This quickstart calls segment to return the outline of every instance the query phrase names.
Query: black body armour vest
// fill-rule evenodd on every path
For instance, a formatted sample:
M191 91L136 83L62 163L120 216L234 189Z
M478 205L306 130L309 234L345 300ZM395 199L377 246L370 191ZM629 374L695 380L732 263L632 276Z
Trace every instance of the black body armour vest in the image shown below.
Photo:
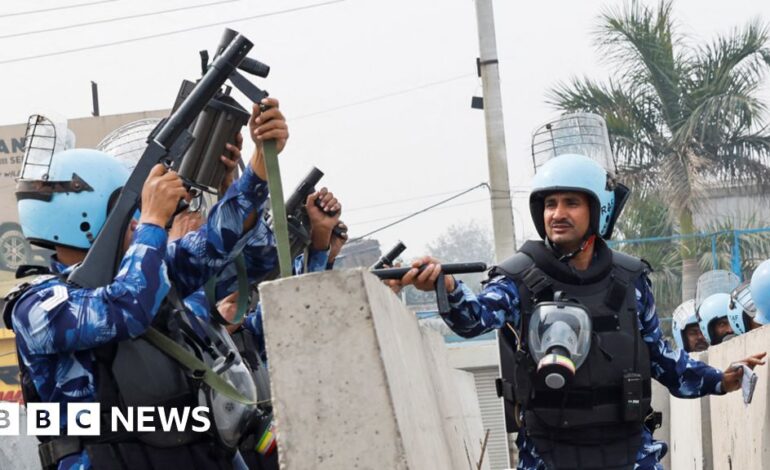
M577 271L567 264L559 261L543 242L529 241L513 256L490 270L490 277L505 276L514 281L520 293L521 321L518 332L523 344L517 345L516 335L507 327L499 330L499 340L502 377L498 382L498 394L504 398L507 432L517 432L522 416L527 435L535 444L536 450L551 470L632 469L641 443L641 431L644 419L650 410L651 382L649 351L641 336L637 316L635 281L650 268L642 260L611 250L600 240L596 245L596 257L587 271ZM577 300L590 311L593 335L588 357L577 371L573 383L565 390L551 390L534 380L537 366L528 349L527 332L534 307L538 302L551 301L556 291L566 292L568 298Z
M210 432L194 432L191 427L199 423L189 419L183 431L163 431L157 419L154 424L156 432L111 432L111 407L120 408L127 416L126 407L165 407L169 412L175 407L182 417L184 407L192 408L200 405L200 383L179 364L146 340L140 337L116 343L108 344L93 350L96 392L101 408L101 436L74 436L40 437L39 452L42 466L45 470L54 469L63 457L86 450L94 470L127 470L140 469L167 470L174 468L197 470L231 470L235 449L228 449L219 443L214 435L215 429L211 408L208 417L212 422ZM163 303L153 322L153 326L178 343L190 342L192 337L197 337L185 315L179 314L175 305L183 305L177 301L171 302L168 297ZM26 403L41 401L30 374L19 357L19 363L23 396ZM3 315L6 327L11 329L11 314L16 303L32 285L23 284L6 296ZM199 340L195 347L219 347L220 345Z

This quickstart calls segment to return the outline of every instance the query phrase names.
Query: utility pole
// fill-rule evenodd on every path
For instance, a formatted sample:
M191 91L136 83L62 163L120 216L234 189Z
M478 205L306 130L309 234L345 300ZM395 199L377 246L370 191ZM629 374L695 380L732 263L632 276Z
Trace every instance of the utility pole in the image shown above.
M475 0L480 48L480 55L478 63L478 70L482 79L483 99L487 146L492 216L496 258L499 262L514 254L516 248L512 204L509 181L499 74L499 66L497 56L494 17L492 0Z

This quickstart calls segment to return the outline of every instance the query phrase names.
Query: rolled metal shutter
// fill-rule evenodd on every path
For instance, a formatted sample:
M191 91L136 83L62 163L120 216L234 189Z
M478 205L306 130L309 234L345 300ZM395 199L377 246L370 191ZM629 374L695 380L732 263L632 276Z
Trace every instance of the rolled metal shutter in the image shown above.
M474 376L481 413L484 432L489 428L490 432L485 460L489 461L491 470L502 470L511 468L510 456L508 442L508 436L505 430L505 424L502 400L497 396L495 381L499 376L499 370L497 366L469 370Z

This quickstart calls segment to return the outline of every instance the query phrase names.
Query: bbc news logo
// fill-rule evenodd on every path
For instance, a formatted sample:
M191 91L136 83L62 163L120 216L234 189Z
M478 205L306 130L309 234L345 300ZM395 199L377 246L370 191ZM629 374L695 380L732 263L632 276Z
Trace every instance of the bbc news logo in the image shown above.
M110 432L152 432L161 431L166 432L191 430L195 432L207 432L211 427L208 406L173 408L139 406L122 409L114 407L110 409ZM61 405L57 403L26 403L26 436L57 436L61 434ZM100 403L67 403L66 434L73 436L101 436ZM19 436L21 429L20 405L16 403L0 403L0 436Z

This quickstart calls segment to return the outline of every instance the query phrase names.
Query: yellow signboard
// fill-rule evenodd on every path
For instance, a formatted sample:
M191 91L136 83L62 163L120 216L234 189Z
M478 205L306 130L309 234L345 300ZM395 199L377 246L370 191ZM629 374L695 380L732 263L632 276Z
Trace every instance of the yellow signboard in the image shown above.
M16 352L15 339L13 333L8 330L0 329L0 401L23 403Z

